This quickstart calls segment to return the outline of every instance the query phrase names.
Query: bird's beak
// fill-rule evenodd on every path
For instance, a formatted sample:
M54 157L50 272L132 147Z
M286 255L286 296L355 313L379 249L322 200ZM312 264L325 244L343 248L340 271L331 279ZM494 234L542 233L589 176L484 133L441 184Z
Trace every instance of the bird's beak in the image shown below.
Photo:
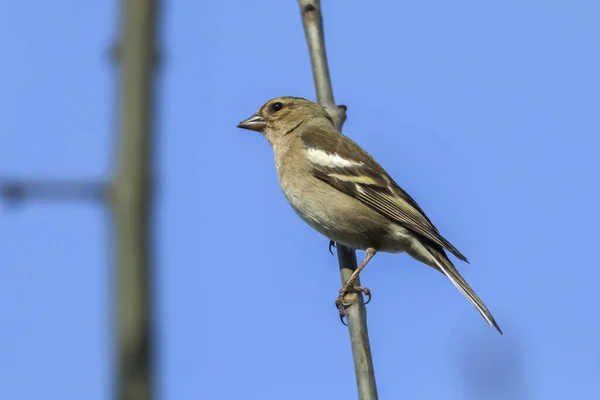
M264 119L260 116L256 114L254 114L254 115L247 119L239 123L237 127L250 130L261 132L265 129L266 125L266 123Z

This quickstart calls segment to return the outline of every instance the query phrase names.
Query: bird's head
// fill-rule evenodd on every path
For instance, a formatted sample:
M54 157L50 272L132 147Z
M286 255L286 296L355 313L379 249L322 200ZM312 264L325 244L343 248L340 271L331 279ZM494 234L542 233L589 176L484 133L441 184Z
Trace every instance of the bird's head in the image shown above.
M279 97L270 100L260 107L256 114L238 124L239 128L257 131L262 133L268 140L274 146L280 139L293 132L302 125L307 124L324 124L328 126L333 126L333 121L326 109L318 104L303 98L295 97Z

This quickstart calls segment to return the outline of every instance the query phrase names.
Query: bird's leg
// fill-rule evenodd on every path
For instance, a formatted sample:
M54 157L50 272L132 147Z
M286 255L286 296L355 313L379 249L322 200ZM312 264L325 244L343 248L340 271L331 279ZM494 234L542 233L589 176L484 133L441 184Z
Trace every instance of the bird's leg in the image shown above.
M366 256L357 268L343 285L339 292L339 295L335 303L340 313L340 317L343 318L345 314L344 307L351 305L344 302L344 298L348 293L351 288L353 292L361 292L365 294L368 298L365 304L369 302L371 298L371 293L369 289L365 287L359 286L354 284L360 273L376 253L376 250L372 248L368 248L366 251Z
M357 268L351 275L347 281L343 285L339 292L341 297L348 293L349 288L354 287L360 287L354 285L354 283L358 277L360 273L366 266L376 253L376 250L372 248L368 248L366 251L366 256Z
M332 255L333 255L332 247L336 247L335 241L334 240L330 240L329 245L329 250Z

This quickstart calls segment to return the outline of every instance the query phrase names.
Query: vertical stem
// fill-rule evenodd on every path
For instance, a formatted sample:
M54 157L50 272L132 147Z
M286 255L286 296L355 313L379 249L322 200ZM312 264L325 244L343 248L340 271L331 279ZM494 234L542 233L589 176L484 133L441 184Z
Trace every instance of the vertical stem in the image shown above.
M340 132L346 117L346 107L335 105L327 61L323 29L323 22L320 4L320 0L298 0L300 6L303 23L309 50L318 102L326 108L333 115L337 128ZM366 309L362 294L349 294L347 298L352 303L346 310L346 315L350 336L359 396L359 400L374 400L378 399L366 320ZM341 279L344 283L356 268L357 264L355 251L337 243L337 248Z
M118 53L121 63L120 86L120 137L118 165L112 193L117 259L117 281L116 300L118 357L117 376L117 397L121 400L148 400L152 399L153 351L150 286L151 276L149 249L152 170L150 164L152 138L154 78L156 56L155 41L155 22L156 0L123 0L122 32Z

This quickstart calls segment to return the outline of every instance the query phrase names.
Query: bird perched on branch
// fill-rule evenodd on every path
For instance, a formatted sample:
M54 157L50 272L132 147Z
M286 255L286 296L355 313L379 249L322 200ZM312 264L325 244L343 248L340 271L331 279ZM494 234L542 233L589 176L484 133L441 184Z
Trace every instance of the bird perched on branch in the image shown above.
M335 128L333 119L324 107L302 98L292 97L280 97L268 101L254 115L240 123L238 127L262 133L273 147L279 182L287 200L298 215L313 228L331 240L355 249L365 250L367 255L341 289L336 304L343 318L344 312L344 296L351 290L362 292L370 296L370 290L355 285L355 281L362 270L377 252L399 253L403 252L443 273L471 302L487 322L502 333L490 312L478 296L462 277L446 254L445 249L461 260L467 262L466 257L442 236L414 199L398 185L384 169L362 148Z

